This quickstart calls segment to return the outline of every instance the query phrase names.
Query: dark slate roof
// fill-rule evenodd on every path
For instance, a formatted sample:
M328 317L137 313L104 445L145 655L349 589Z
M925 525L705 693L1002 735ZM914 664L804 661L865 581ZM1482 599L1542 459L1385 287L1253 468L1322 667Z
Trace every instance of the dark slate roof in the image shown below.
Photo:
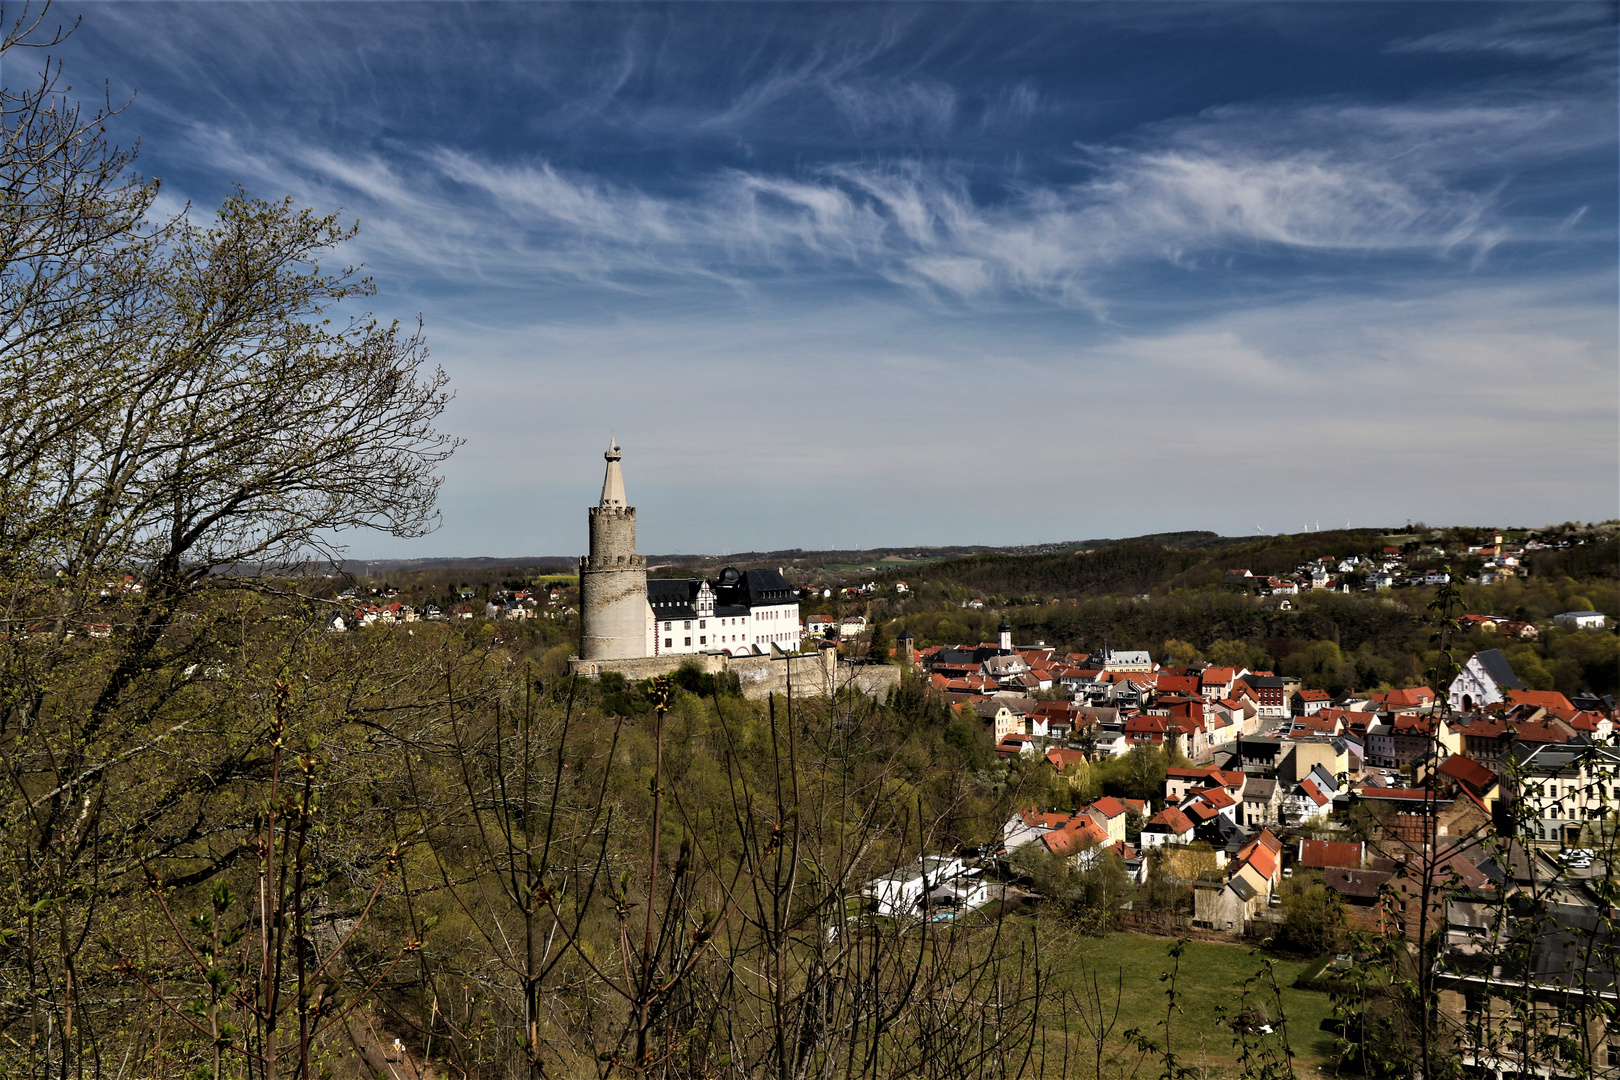
M1235 877L1229 880L1228 885L1239 898L1246 902L1252 899L1257 895L1257 891L1244 879Z
M1600 959L1613 948L1613 932L1604 924L1602 915L1597 909L1560 904L1548 904L1547 911L1549 926L1535 936L1530 974L1537 983L1583 988L1587 994L1613 992L1616 982L1616 971ZM1535 920L1523 920L1520 925L1535 934Z
M1226 816L1217 813L1215 817L1198 825L1194 831L1197 839L1206 841L1217 847L1222 846L1241 830Z
M972 649L947 648L939 650L932 658L931 664L981 664L984 660L1000 654L997 647L979 647Z
M730 607L745 608L797 602L798 593L778 571L766 569L739 571L733 567L725 567L712 584L716 595L718 615L718 604Z
M1246 778L1243 790L1243 796L1245 800L1270 800L1275 794L1277 786L1277 780L1251 776Z
M1380 886L1394 878L1394 873L1381 871L1330 867L1322 870L1325 886L1341 895L1361 900L1371 900L1376 898Z
M649 579L647 583L647 596L654 613L654 618L659 620L688 619L696 617L695 602L700 585L697 579Z
M1523 771L1547 774L1559 774L1578 770L1584 760L1593 759L1599 764L1612 768L1620 764L1620 752L1609 748L1574 742L1563 744L1530 744L1515 742L1512 749Z
M1526 689L1517 677L1503 654L1498 649L1488 649L1476 653L1473 659L1478 660L1485 671L1499 688L1522 690Z
M776 570L753 570L742 572L728 566L711 585L716 595L715 617L747 616L753 607L797 602L797 592ZM678 579L657 578L648 580L648 601L652 605L655 619L663 620L696 618L695 604L701 584L700 579Z

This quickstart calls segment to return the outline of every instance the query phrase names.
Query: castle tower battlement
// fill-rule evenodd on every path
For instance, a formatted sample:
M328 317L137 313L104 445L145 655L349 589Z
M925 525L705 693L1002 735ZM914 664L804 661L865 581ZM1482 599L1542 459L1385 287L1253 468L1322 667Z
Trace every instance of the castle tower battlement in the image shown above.
M646 653L647 586L645 558L636 553L636 509L626 504L620 461L622 455L615 441L604 455L607 462L600 503L588 510L589 554L580 559L580 582L582 637L580 655L583 660L642 658Z

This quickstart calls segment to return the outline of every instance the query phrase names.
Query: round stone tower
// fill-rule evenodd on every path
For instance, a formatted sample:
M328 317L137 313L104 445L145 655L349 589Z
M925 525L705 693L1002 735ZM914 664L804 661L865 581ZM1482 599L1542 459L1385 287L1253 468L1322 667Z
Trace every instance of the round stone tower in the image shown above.
M623 659L644 657L646 650L647 618L646 566L644 557L637 555L635 509L626 505L620 462L620 450L615 441L604 455L607 465L600 502L589 510L589 554L580 561L580 586L582 627L581 660Z

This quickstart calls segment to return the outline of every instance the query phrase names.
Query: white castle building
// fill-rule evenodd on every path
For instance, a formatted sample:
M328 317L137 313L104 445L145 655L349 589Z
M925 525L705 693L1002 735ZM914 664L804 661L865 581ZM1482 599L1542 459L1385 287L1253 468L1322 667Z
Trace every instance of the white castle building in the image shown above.
M607 462L600 503L588 510L590 554L580 560L582 660L617 660L721 652L737 657L796 652L802 637L796 591L778 571L723 569L715 582L701 579L647 579L645 557L636 554L635 507L626 506L619 447L614 442L604 456Z

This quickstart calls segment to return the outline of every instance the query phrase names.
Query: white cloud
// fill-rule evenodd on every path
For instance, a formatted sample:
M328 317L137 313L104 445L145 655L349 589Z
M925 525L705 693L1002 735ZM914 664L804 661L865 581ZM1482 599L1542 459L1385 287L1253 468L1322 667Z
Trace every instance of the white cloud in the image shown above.
M1620 480L1613 406L1620 388L1612 272L1519 286L1455 283L1382 299L1339 297L1244 307L1154 334L1079 335L1072 319L940 317L894 301L802 306L763 302L731 308L565 321L552 317L495 331L438 326L434 343L462 391L452 425L474 439L451 464L449 489L476 507L498 498L503 513L466 515L420 551L572 552L600 465L595 449L611 426L624 444L648 551L716 551L857 543L1027 542L1194 527L1251 533L1257 506L1268 529L1297 529L1303 520L1527 522L1613 516ZM984 513L983 498L1018 513Z
M1476 265L1503 241L1570 240L1572 221L1540 222L1513 216L1500 197L1502 177L1561 154L1580 154L1614 140L1590 107L1560 100L1507 101L1473 98L1385 107L1330 102L1295 107L1225 108L1142 132L1131 141L1085 149L1086 180L1022 185L993 200L971 196L964 175L925 161L828 165L794 176L731 168L696 180L685 191L644 191L543 160L495 162L444 146L390 159L299 144L250 147L233 136L200 131L196 143L228 169L324 205L340 205L365 221L364 249L415 264L418 272L512 280L584 280L635 288L659 278L740 281L853 272L933 296L976 301L1024 294L1066 307L1093 307L1111 271L1132 262L1163 261L1192 270L1211 260L1279 252L1423 254L1441 260L1458 250Z
M1612 53L1616 29L1614 8L1611 4L1521 5L1484 24L1461 27L1412 38L1400 38L1389 45L1388 51L1424 53L1499 52L1525 57L1559 59Z

